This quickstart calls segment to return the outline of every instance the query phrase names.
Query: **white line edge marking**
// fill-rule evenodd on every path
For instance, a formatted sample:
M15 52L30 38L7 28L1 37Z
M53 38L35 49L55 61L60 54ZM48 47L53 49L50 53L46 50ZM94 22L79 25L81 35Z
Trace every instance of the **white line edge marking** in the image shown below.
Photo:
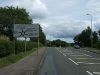
M67 56L65 54L62 55Z
M80 62L76 62L79 64L86 64L91 65L98 64L99 66L100 63L92 63Z
M86 71L89 75L93 75L91 72L87 71Z
M100 74L100 72L93 72L93 74Z
M75 59L91 59L100 60L100 58L72 58Z
M70 58L67 58L74 63L74 64L79 65L79 64L75 62L75 61Z
M64 53L58 50L58 52L59 52L65 56L66 56Z

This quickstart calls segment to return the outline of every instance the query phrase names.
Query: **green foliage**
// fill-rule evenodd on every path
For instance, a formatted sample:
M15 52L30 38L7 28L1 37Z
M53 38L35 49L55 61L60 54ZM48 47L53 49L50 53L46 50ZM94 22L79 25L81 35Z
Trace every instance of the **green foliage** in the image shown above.
M13 38L13 25L16 24L32 24L32 19L30 17L28 12L26 12L26 9L17 7L16 8L11 6L12 7L0 7L0 34L6 35L9 36L10 40L14 39ZM6 31L5 29L6 27Z
M100 49L100 41L98 41L94 46L94 48L96 48Z
M45 34L44 33L40 25L39 28L39 39L42 44L45 44L46 40Z
M91 46L91 28L90 27L86 27L88 28L84 30L79 34L74 37L74 42L82 45L83 46ZM92 32L93 36L93 42L95 45L98 41L98 37L96 32L94 32L96 31Z
M10 54L14 54L14 46L15 48L15 53L18 54L22 52L25 52L25 45L25 41L16 41L14 45L14 42L5 40L0 40L0 57L4 57L10 55ZM27 43L26 41L27 47L26 45L26 50L29 51L33 49L33 48L37 48L37 43L35 43L28 41Z
M36 48L34 48L30 51L27 51L26 55L24 52L23 52L16 55L14 55L12 54L6 57L0 58L0 68L11 64L16 62L26 56L30 54L36 50Z
M16 51L15 50L16 54L26 51L25 50L25 41L16 41L15 44L15 49ZM26 50L29 51L33 49L31 48L37 48L37 43L34 43L30 41L27 41L26 44Z
M8 55L13 52L13 48L14 46L12 42L10 41L0 40L0 57L4 57L4 56Z
M51 41L48 41L47 45L50 46L51 46L60 47L58 46L64 47L68 46L68 43L59 39Z

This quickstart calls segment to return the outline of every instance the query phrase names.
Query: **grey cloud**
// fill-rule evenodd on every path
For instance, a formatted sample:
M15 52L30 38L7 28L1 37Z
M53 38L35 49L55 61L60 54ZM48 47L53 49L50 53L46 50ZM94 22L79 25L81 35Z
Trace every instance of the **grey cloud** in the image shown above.
M27 11L28 13L29 11L29 13L33 19L41 19L45 18L48 14L48 12L47 8L44 3L43 3L39 0L5 0L7 1L2 1L2 4L0 6L15 6L16 7L17 6L25 8Z
M56 24L54 24L47 27L45 31L46 35L49 35L55 38L72 38L76 35L80 33L82 30L86 28L85 25L85 23L81 22L83 23L79 22L70 23L72 22L70 22L66 23L68 22L64 22L62 23L58 24L60 23Z
M93 25L95 25L95 27L94 27L97 32L100 28L100 22Z

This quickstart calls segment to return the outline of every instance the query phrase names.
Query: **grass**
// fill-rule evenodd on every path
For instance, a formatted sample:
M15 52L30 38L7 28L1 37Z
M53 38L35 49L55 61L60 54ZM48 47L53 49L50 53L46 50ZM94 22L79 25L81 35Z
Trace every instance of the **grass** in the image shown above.
M27 56L33 52L36 51L36 48L35 48L30 51L25 52L27 53L20 53L16 55L12 54L6 57L2 58L0 58L0 68L1 68L8 65L12 64L18 61L26 56Z

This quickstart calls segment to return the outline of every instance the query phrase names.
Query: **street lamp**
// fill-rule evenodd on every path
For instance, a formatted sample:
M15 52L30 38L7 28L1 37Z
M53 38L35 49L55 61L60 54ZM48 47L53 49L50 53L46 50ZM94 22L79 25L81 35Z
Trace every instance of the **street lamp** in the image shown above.
M92 15L90 14L85 14L88 15L91 17L91 36L90 34L91 42L91 49L93 46L93 39L92 28Z

